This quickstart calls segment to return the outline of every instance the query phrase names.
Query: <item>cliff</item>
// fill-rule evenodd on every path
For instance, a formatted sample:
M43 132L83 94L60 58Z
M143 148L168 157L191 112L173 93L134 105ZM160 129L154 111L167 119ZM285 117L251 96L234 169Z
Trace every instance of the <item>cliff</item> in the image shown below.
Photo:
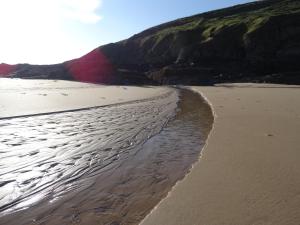
M122 41L101 46L83 57L57 65L41 66L19 65L12 75L18 77L34 77L42 75L46 78L67 79L72 79L92 82L111 83L141 84L154 82L160 84L211 84L221 82L267 82L300 84L300 66L299 62L300 56L300 0L266 0L236 6L200 14L167 23L151 28Z

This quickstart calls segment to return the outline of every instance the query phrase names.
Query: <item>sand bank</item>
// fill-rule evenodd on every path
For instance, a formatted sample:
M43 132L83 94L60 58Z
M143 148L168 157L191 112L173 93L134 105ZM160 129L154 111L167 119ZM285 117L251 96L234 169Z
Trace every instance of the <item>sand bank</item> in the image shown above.
M137 100L155 97L167 92L171 89L168 88L158 87L112 86L99 85L77 82L53 80L28 80L18 79L0 78L0 117L7 117L34 114L70 110L81 108L85 108L119 103Z
M179 182L168 195L141 224L146 225L225 225L269 225L273 224L280 225L300 225L300 153L299 149L300 143L300 91L299 87L279 86L257 86L253 84L241 85L230 84L222 87L193 87L192 89L204 95L212 105L215 115L214 127L209 137L199 162L195 164L193 168L183 181Z
M120 104L61 113L5 119L0 119L0 224L12 225L45 224L138 224L151 210L171 189L178 180L182 179L197 158L211 128L212 122L212 116L210 108L199 95L187 90L179 91L173 89L167 93L154 98L149 98L124 104Z

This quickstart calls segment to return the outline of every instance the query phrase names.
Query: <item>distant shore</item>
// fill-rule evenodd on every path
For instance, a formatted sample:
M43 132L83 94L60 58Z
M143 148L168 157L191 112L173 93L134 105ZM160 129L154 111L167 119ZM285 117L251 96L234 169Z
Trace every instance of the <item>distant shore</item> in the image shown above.
M273 224L296 225L300 224L300 196L299 192L300 184L300 154L299 150L300 142L299 138L300 126L300 86L294 86L244 84L229 84L217 87L192 87L193 90L200 93L208 100L212 107L215 115L214 127L202 152L202 156L184 180L179 182L168 195L143 221L141 225L205 225L236 225L269 225Z

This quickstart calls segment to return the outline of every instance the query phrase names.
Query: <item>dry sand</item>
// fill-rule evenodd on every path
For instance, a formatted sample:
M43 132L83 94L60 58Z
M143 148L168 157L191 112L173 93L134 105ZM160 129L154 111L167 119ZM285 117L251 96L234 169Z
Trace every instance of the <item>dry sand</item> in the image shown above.
M192 89L203 94L211 104L215 114L214 126L203 152L200 161L196 163L184 180L179 182L168 195L152 212L142 223L142 225L269 225L300 225L300 102L300 87L294 87L275 85L267 86L248 84L240 85L228 84L222 87L193 87Z
M160 87L151 87L147 86L143 87L127 86L108 86L68 81L50 80L30 80L18 79L0 78L0 117L8 117L53 112L78 109L119 103L155 97L167 92L171 89L168 88Z

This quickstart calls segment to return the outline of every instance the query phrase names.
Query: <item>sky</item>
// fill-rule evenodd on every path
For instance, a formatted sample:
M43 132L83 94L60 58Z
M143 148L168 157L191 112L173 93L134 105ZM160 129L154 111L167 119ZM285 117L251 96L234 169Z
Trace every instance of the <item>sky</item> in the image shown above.
M63 62L72 59L77 58L91 51L101 45L118 41L125 39L150 27L179 18L229 6L250 2L249 0L135 0L0 0L0 63L16 64L19 63L42 64L51 64Z

